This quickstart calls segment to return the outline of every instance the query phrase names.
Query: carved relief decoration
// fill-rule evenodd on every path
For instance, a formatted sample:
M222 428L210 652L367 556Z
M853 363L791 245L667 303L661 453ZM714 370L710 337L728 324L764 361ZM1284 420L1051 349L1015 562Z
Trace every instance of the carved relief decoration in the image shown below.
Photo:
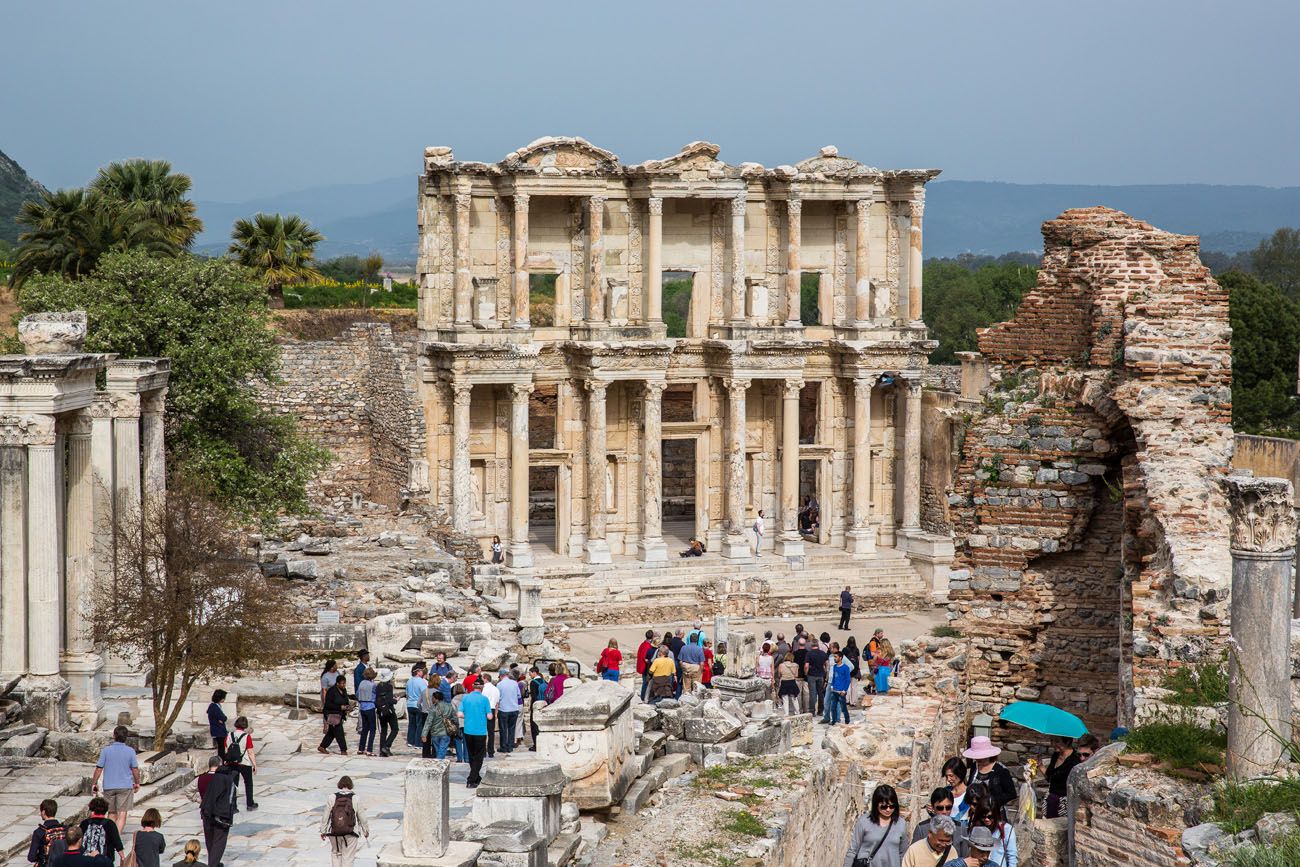
M1260 553L1277 553L1294 549L1296 542L1296 520L1291 484L1283 479L1229 476L1224 479L1230 522L1230 547L1236 551Z

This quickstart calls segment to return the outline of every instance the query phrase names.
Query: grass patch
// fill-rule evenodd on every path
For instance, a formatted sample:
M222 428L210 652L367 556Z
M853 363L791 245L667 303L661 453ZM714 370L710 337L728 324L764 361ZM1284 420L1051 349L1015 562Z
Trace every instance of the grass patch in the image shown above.
M931 637L942 638L959 638L963 635L960 630L953 626L944 624L934 626L930 631Z
M1201 726L1190 712L1181 711L1134 728L1125 738L1130 752L1147 753L1175 768L1197 769L1202 765L1222 765L1224 751L1226 747L1226 735Z
M1229 782L1215 788L1212 819L1232 834L1238 833L1251 827L1265 814L1283 812L1295 814L1300 818L1300 777L1287 777L1274 782L1258 781L1238 784Z
M685 860L706 863L719 867L733 867L737 863L735 859L724 854L724 844L718 841L707 841L702 843L679 843L674 848L674 853Z
M767 828L760 820L747 810L732 810L725 813L725 820L722 825L722 829L728 832L742 836L762 838L767 836Z
M1161 685L1175 694L1165 699L1168 703L1183 706L1214 706L1228 701L1228 675L1226 669L1219 664L1213 663L1205 663L1192 666L1184 666L1167 676Z
M1300 832L1283 838L1268 846L1247 846L1233 852L1224 863L1224 867L1292 867L1300 863Z
M716 766L701 770L692 782L692 786L698 789L712 789L723 788L740 782L744 779L746 772L762 766L762 758L752 758L741 761Z

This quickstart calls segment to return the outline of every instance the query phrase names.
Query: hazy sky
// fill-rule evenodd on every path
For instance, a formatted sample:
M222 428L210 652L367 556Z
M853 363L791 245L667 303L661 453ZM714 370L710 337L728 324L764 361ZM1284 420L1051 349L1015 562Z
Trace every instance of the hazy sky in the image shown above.
M221 0L217 2L9 0L0 81L0 146L47 186L80 185L105 161L135 156L163 157L194 177L196 198L229 201L323 184L365 182L418 171L424 145L451 145L459 158L491 161L543 134L581 135L633 162L668 155L695 138L717 142L727 162L792 163L833 142L843 153L880 167L941 167L948 178L1035 182L1300 184L1299 4L1291 0L1094 0L1085 4L1058 0L903 0L830 3L714 2L440 2L303 0Z

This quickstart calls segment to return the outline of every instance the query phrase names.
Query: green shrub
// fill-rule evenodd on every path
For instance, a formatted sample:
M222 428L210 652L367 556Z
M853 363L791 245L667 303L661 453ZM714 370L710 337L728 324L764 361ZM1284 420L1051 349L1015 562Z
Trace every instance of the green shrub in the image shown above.
M747 810L732 810L725 813L726 819L722 827L727 831L741 836L758 837L764 837L768 834L766 827L760 820Z
M1251 827L1265 814L1281 812L1293 813L1300 817L1300 777L1284 777L1275 782L1265 781L1255 781L1244 783L1226 782L1217 787L1214 793L1214 808L1212 819L1231 833L1237 833Z
M1226 744L1226 737L1223 733L1203 727L1189 711L1183 710L1133 728L1125 738L1130 752L1149 753L1157 759L1169 763L1173 768L1194 769L1204 765L1221 765Z
M1300 832L1283 838L1268 846L1248 846L1235 850L1224 863L1224 867L1294 867L1300 863Z
M950 625L944 624L932 627L930 631L931 636L939 638L960 638L962 634L960 630Z
M1165 700L1169 703L1184 706L1214 706L1228 701L1228 677L1226 669L1219 663L1205 663L1192 666L1184 666L1167 676L1162 684L1164 688L1176 693Z

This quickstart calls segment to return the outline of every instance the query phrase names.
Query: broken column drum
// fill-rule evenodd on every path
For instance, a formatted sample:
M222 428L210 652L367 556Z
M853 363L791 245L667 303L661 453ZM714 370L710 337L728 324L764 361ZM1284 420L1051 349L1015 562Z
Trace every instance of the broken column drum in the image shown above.
M568 781L564 795L583 809L598 809L619 803L631 782L635 769L631 762L635 742L631 709L632 691L611 681L599 680L586 682L565 690L563 697L555 703L536 711L534 719L539 729L537 748L540 757L558 763Z
M550 844L561 832L561 797L568 780L559 763L546 759L525 756L512 758L507 762L490 764L485 771L472 806L472 818L482 826L501 821L523 821L530 824L538 836Z

